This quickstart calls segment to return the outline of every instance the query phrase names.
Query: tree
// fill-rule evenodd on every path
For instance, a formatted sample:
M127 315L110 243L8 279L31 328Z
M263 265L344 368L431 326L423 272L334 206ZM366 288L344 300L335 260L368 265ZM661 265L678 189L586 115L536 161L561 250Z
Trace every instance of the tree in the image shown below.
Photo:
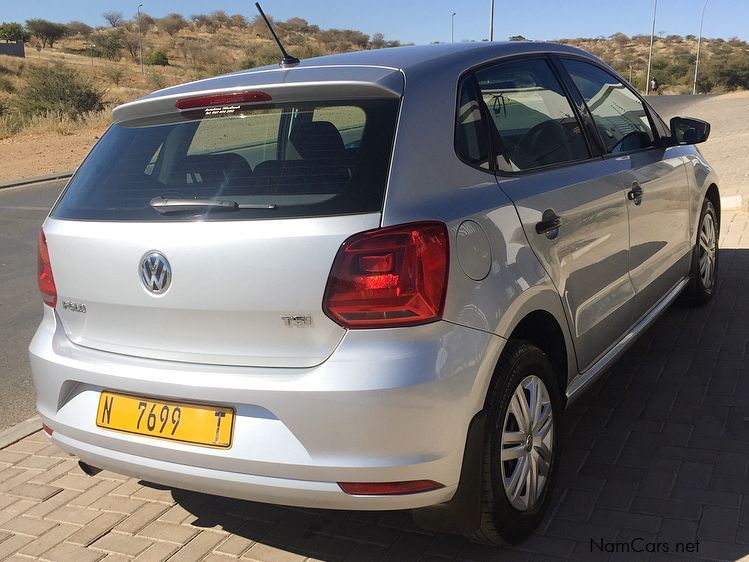
M118 27L124 20L123 14L118 11L107 11L102 14L104 19L109 23L112 28Z
M89 37L93 31L93 28L82 22L74 20L75 21L68 22L66 25L71 36L80 35L85 38Z
M42 42L43 47L49 45L50 49L54 47L54 42L60 39L66 35L68 31L66 26L62 24L48 21L43 19L30 19L26 21L26 26L29 31Z
M157 20L157 27L168 34L169 34L172 39L173 47L176 43L176 39L175 37L178 32L188 26L188 23L182 15L177 13L171 13L166 16Z
M108 59L114 61L119 61L122 57L122 52L124 45L123 38L124 32L120 29L111 29L109 30L102 30L93 35L91 39L96 45L98 50L100 49L101 54Z
M241 28L239 29L247 28L248 24L247 20L244 15L240 14L235 14L230 17L230 26L236 28Z
M140 12L140 31L144 36L150 28L152 26L157 22L153 17L148 14L144 12ZM133 18L132 23L134 24L136 32L138 29L138 17L137 13Z
M20 41L27 42L30 40L30 34L21 24L14 22L4 23L0 24L0 40L3 40L11 42L16 42Z
M124 29L121 28L120 39L122 44L129 54L134 62L138 62L139 56L140 38L137 29L137 24Z
M524 36L520 35L512 35L514 36L510 36L509 39L511 41L527 41L527 40Z
M190 18L196 30L205 29L211 33L215 31L215 24L213 20L210 15L204 14L192 14Z
M218 28L228 27L230 21L229 18L224 10L218 10L211 12L211 16L210 16L214 23Z
M377 49L383 48L385 46L385 42L384 35L378 32L371 36L371 41L372 48Z

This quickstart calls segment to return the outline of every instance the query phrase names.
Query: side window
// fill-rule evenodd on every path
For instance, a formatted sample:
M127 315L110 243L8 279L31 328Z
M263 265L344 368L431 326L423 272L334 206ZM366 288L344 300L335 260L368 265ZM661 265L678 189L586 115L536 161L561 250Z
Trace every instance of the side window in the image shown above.
M482 117L478 94L473 77L470 76L462 81L458 102L455 137L455 150L461 160L473 166L489 170L489 161L488 133L486 124Z
M564 59L563 62L571 77L586 102L608 153L619 153L646 148L655 145L655 138L648 116L640 99L619 80L612 75L597 66L578 60Z
M546 61L541 59L533 59L501 64L476 72L481 98L487 107L497 134L493 135L499 170L506 171L522 171L544 166L587 159L590 155L580 124L560 84Z

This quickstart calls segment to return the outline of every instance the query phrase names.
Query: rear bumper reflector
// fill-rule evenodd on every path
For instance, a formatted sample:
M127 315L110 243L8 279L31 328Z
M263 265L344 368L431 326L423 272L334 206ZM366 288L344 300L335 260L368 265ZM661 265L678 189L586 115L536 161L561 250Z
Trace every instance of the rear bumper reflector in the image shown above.
M417 480L413 481L391 482L373 482L369 483L351 482L342 482L338 483L341 489L346 493L350 495L398 495L420 493L439 489L444 487L444 485L430 480Z

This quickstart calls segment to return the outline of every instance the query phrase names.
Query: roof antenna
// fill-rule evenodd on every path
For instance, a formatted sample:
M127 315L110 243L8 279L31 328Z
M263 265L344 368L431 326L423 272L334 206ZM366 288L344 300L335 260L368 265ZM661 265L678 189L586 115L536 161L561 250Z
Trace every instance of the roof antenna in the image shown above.
M291 66L299 64L299 59L288 54L274 30L271 24L260 6L259 2L254 2L257 9L267 25L271 33L281 52L283 57L280 63L281 67Z

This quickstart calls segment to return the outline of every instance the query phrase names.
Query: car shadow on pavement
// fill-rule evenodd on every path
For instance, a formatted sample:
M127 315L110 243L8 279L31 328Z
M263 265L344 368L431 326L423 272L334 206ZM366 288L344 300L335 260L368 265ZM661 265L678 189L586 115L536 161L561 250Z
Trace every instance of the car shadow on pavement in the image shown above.
M348 512L280 507L174 490L173 497L194 519L192 525L203 528L218 527L245 539L247 548L254 542L303 556L334 560L459 558L469 560L535 560L543 556L596 560L608 558L613 548L630 548L629 556L647 557L653 548L662 554L718 559L736 559L749 554L749 509L744 500L749 491L749 407L749 364L746 360L749 329L749 250L720 250L721 275L715 299L702 307L691 308L677 301L585 395L567 409L563 422L564 449L555 494L547 517L534 535L520 545L501 549L471 543L463 537L424 532L414 524L409 512Z

